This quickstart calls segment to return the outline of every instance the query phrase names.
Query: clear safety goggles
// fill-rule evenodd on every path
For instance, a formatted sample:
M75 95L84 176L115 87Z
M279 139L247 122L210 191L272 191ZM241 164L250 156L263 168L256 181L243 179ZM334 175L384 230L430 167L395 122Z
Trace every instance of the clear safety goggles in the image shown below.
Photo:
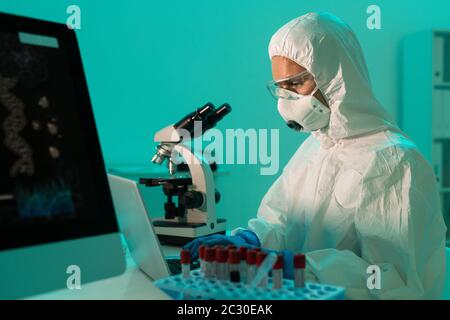
M267 85L268 90L275 99L298 100L304 95L298 93L301 89L304 84L308 81L314 81L314 76L306 70L300 73L291 77L274 81L270 81Z

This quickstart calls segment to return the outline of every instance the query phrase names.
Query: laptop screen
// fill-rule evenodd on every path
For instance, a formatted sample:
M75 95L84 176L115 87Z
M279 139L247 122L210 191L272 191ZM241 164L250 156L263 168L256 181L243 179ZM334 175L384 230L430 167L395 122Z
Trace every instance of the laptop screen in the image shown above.
M0 14L0 250L96 235L117 232L117 225L94 121L75 33L63 25Z

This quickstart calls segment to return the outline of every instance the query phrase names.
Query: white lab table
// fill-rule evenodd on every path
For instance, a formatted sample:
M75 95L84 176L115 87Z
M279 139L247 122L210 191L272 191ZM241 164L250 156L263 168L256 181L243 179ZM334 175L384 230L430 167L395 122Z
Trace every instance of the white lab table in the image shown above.
M125 273L119 276L86 284L81 284L81 289L75 290L64 289L30 297L27 299L38 300L100 300L104 299L111 300L167 300L171 298L153 284L152 279L140 270L136 265L130 255L127 248L125 252L127 267ZM180 247L163 246L165 255L175 255L179 254Z

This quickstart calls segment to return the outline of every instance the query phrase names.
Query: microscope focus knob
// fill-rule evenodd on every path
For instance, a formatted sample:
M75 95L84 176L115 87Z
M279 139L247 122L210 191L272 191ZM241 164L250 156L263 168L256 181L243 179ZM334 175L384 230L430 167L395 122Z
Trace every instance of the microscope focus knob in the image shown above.
M180 199L180 204L184 206L184 207L188 209L192 209L201 207L204 201L204 198L202 193L197 191L186 191Z

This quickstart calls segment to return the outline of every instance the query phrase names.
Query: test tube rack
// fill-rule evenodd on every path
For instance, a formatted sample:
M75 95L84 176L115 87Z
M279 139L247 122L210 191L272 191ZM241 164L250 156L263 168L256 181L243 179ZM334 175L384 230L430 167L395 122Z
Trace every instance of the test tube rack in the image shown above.
M177 275L157 280L153 283L170 296L176 299L199 299L206 300L210 299L219 300L345 300L345 288L315 283L306 282L304 288L295 288L293 280L283 279L283 287L279 289L272 288L272 279L269 277L268 287L252 287L243 283L235 283L230 281L205 278L200 270L192 270L189 278L185 278L181 275Z

